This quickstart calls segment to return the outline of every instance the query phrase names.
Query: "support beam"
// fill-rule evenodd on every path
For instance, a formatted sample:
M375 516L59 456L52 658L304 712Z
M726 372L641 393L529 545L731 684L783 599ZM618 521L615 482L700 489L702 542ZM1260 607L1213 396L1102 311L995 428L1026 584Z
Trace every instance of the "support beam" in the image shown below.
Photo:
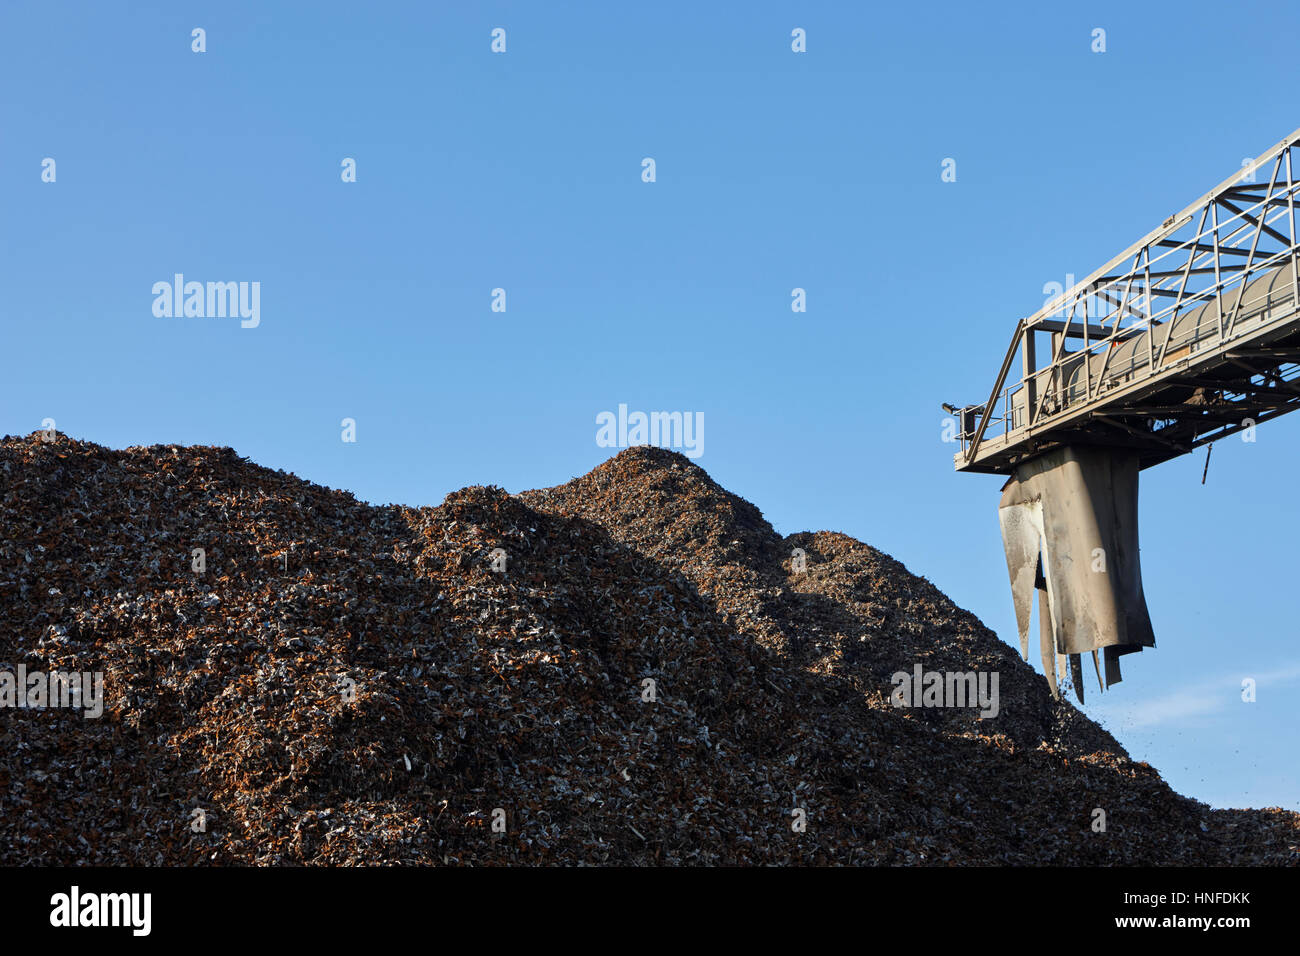
M1288 247L1291 247L1291 239L1251 215L1235 204L1224 198L1220 197L1218 201L1220 205L1251 223L1258 229Z
M1080 321L1070 322L1067 330L1067 323L1062 320L1041 320L1033 326L1034 330L1059 334L1065 334L1067 338L1084 338L1084 324ZM1094 341L1109 339L1112 329L1100 324L1088 323L1088 337ZM1122 329L1119 338L1125 337Z
M1190 446L1172 441L1152 431L1143 431L1111 417L1104 415L1096 415L1096 420L1120 429L1142 440L1174 450L1180 453L1186 453L1192 450Z
M1234 349L1226 353L1225 357L1229 360L1240 359L1269 359L1285 364L1291 364L1300 363L1300 347L1293 347L1289 348L1272 348Z

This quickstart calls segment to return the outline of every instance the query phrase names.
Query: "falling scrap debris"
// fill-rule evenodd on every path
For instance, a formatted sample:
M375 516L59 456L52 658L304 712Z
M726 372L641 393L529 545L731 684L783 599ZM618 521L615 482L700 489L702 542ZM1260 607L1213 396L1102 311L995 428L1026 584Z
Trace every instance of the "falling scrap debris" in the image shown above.
M229 448L160 446L119 450L42 433L0 441L0 672L24 675L23 686L0 679L0 849L6 862L32 864L1268 864L1300 861L1300 815L1282 810L1215 810L1179 795L1064 699L987 628L887 555L839 533L778 535L753 506L722 489L685 457L653 448L630 448L568 485L513 496L490 486L459 490L437 507L377 507L241 458ZM933 674L993 677L998 706L933 706ZM74 705L93 691L71 693L54 675L92 675L103 681L99 715Z

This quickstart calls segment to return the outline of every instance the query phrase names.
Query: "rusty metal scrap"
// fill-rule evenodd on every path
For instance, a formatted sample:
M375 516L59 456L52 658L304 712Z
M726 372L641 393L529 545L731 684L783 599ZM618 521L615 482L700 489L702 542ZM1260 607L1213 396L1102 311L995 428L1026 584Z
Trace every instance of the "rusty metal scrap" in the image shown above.
M1043 670L1056 694L1058 670L1066 659L1078 699L1084 699L1081 655L1091 653L1099 684L1104 688L1121 680L1119 657L1156 644L1142 588L1138 541L1138 455L1114 449L1067 446L1021 464L1004 486L999 513L1023 656L1027 656L1030 615L1035 589L1039 593L1040 637ZM1104 680L1098 652L1104 657Z
M1300 815L1279 811L1216 811L1180 796L1065 700L979 621L888 556L843 534L778 535L753 506L723 490L684 456L648 448L629 449L565 486L515 495L479 486L452 493L437 507L377 507L241 458L228 448L163 446L118 450L39 434L0 441L0 666L103 672L105 705L99 720L50 709L0 709L0 859L9 864L734 864L1295 863ZM889 704L890 674L914 668L998 672L1002 706L988 721L969 708L899 709ZM1109 833L1091 831L1093 808L1107 809Z

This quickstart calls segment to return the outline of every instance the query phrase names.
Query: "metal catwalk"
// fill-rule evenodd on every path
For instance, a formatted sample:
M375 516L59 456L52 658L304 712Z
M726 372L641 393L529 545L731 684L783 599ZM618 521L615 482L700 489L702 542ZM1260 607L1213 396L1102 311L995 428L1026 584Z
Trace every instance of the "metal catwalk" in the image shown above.
M999 513L1024 652L1034 591L1039 593L1043 664L1055 691L1058 671L1068 659L1076 690L1082 700L1081 654L1091 652L1103 687L1120 680L1118 656L1155 645L1138 566L1137 472L1294 409L1300 402L1300 273L1296 218L1299 129L1017 326L986 403L952 410L959 416L960 451L954 460L957 471L1008 474ZM1019 355L1020 379L1007 382Z

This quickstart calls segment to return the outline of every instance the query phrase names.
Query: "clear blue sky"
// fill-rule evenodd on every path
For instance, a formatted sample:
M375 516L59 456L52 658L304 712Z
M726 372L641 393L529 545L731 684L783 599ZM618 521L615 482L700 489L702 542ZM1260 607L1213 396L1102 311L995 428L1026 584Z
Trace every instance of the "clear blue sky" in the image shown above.
M888 4L722 3L718 4L6 2L0 8L0 278L4 351L0 432L29 434L48 416L70 435L115 447L157 443L215 444L374 502L433 504L465 484L497 483L512 491L564 482L612 454L595 443L597 413L614 409L702 411L706 424L701 464L723 485L756 503L779 530L840 529L897 556L1014 643L1014 621L996 514L1000 478L954 474L939 404L983 401L1017 320L1044 303L1044 284L1088 273L1296 127L1298 7L1287 3ZM1221 442L1202 488L1203 453L1142 474L1142 565L1159 647L1124 661L1125 683L1086 707L1179 790L1219 806L1300 806L1300 647L1295 619L1299 415L1261 426L1256 444ZM244 330L237 319L155 318L151 286L179 271L192 280L261 282L261 326ZM1258 703L1240 702L1241 678L1259 680ZM807 313L790 311L792 288L807 289ZM342 158L357 160L357 183L340 181ZM340 441L342 418L357 420L357 442ZM206 29L207 53L191 52L192 28ZM790 51L793 28L807 30L807 53ZM506 54L489 50L494 27L506 29ZM505 288L507 312L491 312L491 289ZM957 182L940 182L943 159L957 160ZM642 158L655 158L657 182L642 183ZM44 158L56 160L56 182L41 182ZM1091 52L1096 27L1106 30L1106 53Z

